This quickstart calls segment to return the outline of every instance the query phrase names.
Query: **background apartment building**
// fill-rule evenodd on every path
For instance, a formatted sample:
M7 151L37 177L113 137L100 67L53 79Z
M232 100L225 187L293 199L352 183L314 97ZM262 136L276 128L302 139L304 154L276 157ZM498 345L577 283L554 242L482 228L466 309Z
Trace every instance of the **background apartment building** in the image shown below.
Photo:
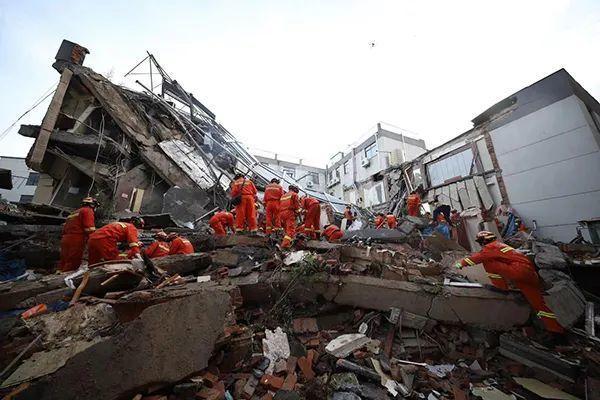
M305 165L302 159L300 159L296 162L287 160L282 160L278 154L271 154L271 156L261 155L255 155L258 161L271 169L296 180L302 189L310 189L322 192L326 192L326 169ZM284 189L288 186L284 184Z
M24 158L4 156L0 156L0 168L4 169L11 170L12 174L12 180L13 188L10 190L0 189L0 198L14 203L31 203L39 178L39 173L31 170L27 166Z
M352 147L346 154L341 152L332 157L333 163L327 167L327 193L339 198L347 202L365 207L374 207L387 201L387 195L381 172L391 166L398 165L404 162L412 160L426 152L425 140L412 138L402 133L397 133L382 127L381 123L377 123L375 132Z

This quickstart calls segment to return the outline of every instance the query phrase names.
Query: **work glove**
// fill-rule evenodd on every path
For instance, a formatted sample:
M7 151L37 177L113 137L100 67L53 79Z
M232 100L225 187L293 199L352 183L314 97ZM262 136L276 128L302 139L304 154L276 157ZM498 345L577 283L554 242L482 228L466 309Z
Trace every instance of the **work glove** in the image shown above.
M460 269L464 268L463 267L463 266L460 261L458 261L454 264L455 268Z

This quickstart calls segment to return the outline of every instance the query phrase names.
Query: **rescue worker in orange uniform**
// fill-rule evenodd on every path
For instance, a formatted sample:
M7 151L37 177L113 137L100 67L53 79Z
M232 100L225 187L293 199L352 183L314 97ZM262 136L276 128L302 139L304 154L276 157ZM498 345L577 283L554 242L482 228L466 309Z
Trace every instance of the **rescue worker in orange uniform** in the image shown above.
M288 192L283 195L280 200L280 215L281 223L285 233L281 246L283 248L290 248L295 235L296 231L296 214L299 213L300 207L300 202L298 194L300 189L294 185L289 185Z
M228 229L233 232L235 228L234 227L234 217L232 213L220 209L210 218L209 223L210 227L214 230L214 235L218 237L226 236Z
M347 205L344 212L344 219L345 217L347 221L347 225L345 226L349 227L352 223L354 219L353 213L352 213L350 205Z
M152 258L158 258L168 256L170 251L170 247L167 241L167 234L162 231L158 231L154 236L156 240L149 246L145 250L144 248L144 253L147 257Z
M89 235L95 231L95 220L94 211L98 204L95 198L87 197L82 200L82 207L68 216L62 230L61 245L60 261L58 269L62 272L77 270L80 267L86 243Z
M375 229L381 229L383 228L386 221L384 214L380 213L378 213L375 218L374 221Z
M233 200L239 197L239 203L235 205L236 211L236 232L242 232L246 228L251 232L257 232L257 212L256 208L257 190L253 182L242 174L236 174L234 177L234 181L231 186L231 198Z
M320 203L317 199L306 196L300 200L300 206L305 212L304 220L305 230L308 235L311 239L317 239L320 235Z
M264 198L266 217L266 225L265 230L266 234L271 234L273 230L277 231L281 229L280 212L280 198L284 195L284 191L280 184L279 179L273 178L269 184L265 187Z
M331 224L332 225L325 225L323 232L323 236L325 237L328 242L338 242L344 235L340 228L335 225Z
M144 222L142 218L137 217L133 217L130 222L116 222L110 223L97 230L89 236L88 244L89 258L89 266L104 261L116 260L120 258L120 253L118 247L118 243L127 243L129 247L127 258L139 257L140 251L140 245L138 241L138 233L137 228L143 228Z
M386 222L389 229L396 229L398 222L396 218L393 214L389 214L384 218L386 218Z
M168 239L170 242L170 248L169 255L190 254L194 253L194 249L193 246L189 240L183 237L178 234L173 232L168 235Z
M421 198L417 190L413 191L407 198L407 214L410 216L419 216L420 212L421 200Z
M564 329L558 322L555 315L546 304L542 295L542 288L538 275L532 262L524 255L507 245L498 241L494 233L487 231L480 231L476 237L476 241L483 246L481 250L457 262L455 266L460 269L466 266L472 266L481 263L486 271L493 285L497 288L503 290L508 290L507 280L518 288L542 321L547 331L558 333L564 333Z

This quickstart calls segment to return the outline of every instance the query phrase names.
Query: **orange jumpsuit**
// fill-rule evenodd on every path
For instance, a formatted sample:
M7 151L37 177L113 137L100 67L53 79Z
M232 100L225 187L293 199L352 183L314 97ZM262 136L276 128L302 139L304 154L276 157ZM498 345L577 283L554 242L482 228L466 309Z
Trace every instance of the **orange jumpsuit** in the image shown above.
M386 216L386 221L389 229L394 229L397 227L398 223L397 219L396 218L393 214L390 214Z
M214 231L214 236L226 236L227 233L226 228L229 227L232 231L234 228L234 218L232 213L224 211L219 211L212 216L209 221L209 224Z
M157 240L154 242L144 250L144 254L150 258L158 258L168 256L170 251L170 247L168 243L160 240Z
M419 195L417 194L410 194L407 199L407 211L408 215L413 216L419 216L420 207L421 203L421 199Z
M93 233L89 236L88 244L89 258L89 266L104 261L116 260L120 258L118 247L118 242L124 242L128 243L130 249L127 254L128 258L132 258L140 252L138 240L138 233L136 228L132 223L114 222L104 226Z
M308 235L313 239L317 239L320 234L320 202L316 199L306 196L300 200L300 205L306 212L304 220L305 229Z
M255 203L257 193L257 189L252 181L246 178L240 178L233 182L231 188L231 198L241 195L241 202L236 207L236 231L239 232L243 231L246 227L251 232L257 231L257 217Z
M89 234L95 231L95 223L94 212L92 207L84 206L68 216L63 228L61 242L61 248L59 270L63 272L72 271L78 269L81 264L82 259L86 242Z
M185 238L181 237L177 237L171 241L169 255L190 254L194 253L194 248L190 241Z
M296 215L300 207L300 203L298 194L292 191L289 191L282 196L280 202L280 217L282 226L285 231L285 235L281 245L282 248L289 248L295 236L296 224Z
M564 329L558 322L555 315L546 304L542 295L542 289L539 278L534 266L528 258L511 247L498 241L494 241L484 246L480 252L471 255L459 261L462 266L472 266L481 263L486 271L493 285L500 289L505 290L509 289L506 280L511 282L518 288L542 321L545 327L549 331L559 333L563 333Z
M375 227L375 229L381 229L383 228L386 221L384 217L380 216L376 216L374 221Z
M345 210L344 213L344 218L348 219L347 220L347 224L348 226L352 223L354 218L353 214L351 210Z
M270 234L274 228L274 230L281 230L280 211L280 200L284 193L283 187L276 183L269 183L265 189L264 198L266 217L266 228L265 233Z
M323 234L324 237L330 242L336 242L340 240L344 235L344 234L341 230L341 229L334 225L329 225L328 227L324 229Z

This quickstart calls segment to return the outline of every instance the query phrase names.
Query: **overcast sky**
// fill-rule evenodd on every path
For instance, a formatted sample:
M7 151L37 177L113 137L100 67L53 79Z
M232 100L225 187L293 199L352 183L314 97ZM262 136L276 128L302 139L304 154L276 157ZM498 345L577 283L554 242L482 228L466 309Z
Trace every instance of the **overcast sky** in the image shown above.
M593 96L600 100L600 1L543 0L539 1L306 1L22 1L0 0L0 133L35 102L60 76L50 67L63 37L87 47L91 51L84 63L101 74L110 74L114 83L126 83L122 75L145 56L146 49L155 55L164 68L216 114L218 120L243 142L253 148L275 152L324 166L332 155L359 139L380 120L417 133L432 148L472 127L470 120L498 101L564 66ZM0 141L0 155L25 156L32 142L17 135L18 125ZM40 124L47 102L20 122Z

